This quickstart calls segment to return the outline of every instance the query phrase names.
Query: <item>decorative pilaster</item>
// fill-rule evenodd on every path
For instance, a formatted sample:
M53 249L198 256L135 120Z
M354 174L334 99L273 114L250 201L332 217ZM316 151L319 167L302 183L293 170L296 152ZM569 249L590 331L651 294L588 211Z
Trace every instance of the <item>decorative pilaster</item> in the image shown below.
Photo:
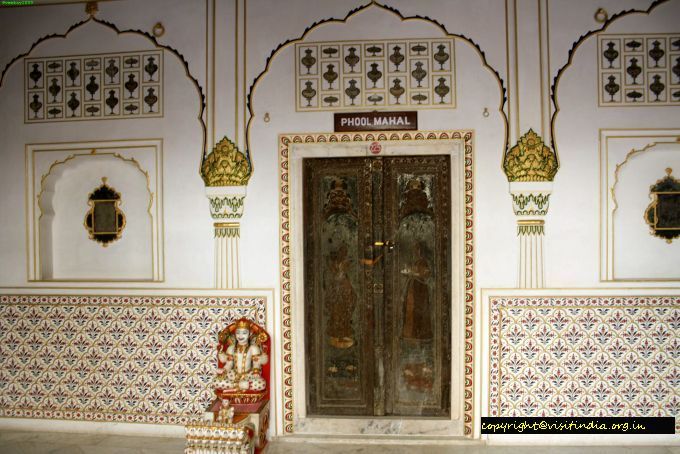
M206 194L210 203L210 209L214 224L215 262L215 287L221 289L231 289L240 288L239 255L240 229L240 218L242 217L246 195L246 186L222 186L220 187L206 187Z
M538 183L510 183L510 191L513 201L513 209L517 218L517 234L519 238L520 254L519 267L519 279L518 288L541 288L545 287L543 256L544 218L547 213L552 183Z
M240 227L240 220L243 214L246 192L246 186L252 172L252 168L247 156L240 151L235 144L225 137L215 147L212 153L205 158L200 172L206 185L206 195L209 199L211 216L214 222L215 254L215 287L221 289L231 289L240 288L239 255Z
M541 288L545 287L544 268L544 250L543 246L544 230L544 219L547 214L549 205L549 197L552 190L552 182L559 166L555 152L543 144L542 139L530 129L525 135L521 137L517 144L507 152L504 159L503 168L510 183L509 187L512 198L514 212L517 217L517 232L520 248L519 261L518 288Z

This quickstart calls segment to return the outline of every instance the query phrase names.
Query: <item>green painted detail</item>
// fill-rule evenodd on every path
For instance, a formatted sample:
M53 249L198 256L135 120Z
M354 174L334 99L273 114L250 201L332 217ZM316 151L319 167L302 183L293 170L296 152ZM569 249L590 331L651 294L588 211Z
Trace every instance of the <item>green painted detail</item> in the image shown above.
M544 235L544 225L518 225L518 236L523 235Z
M215 238L240 238L240 227L215 227Z
M533 202L539 210L543 210L543 207L548 204L549 200L549 194L512 194L513 202L518 206L520 210L524 210L527 205Z
M222 218L240 218L241 214L237 212L244 206L245 196L241 195L236 196L214 197L209 198L211 210L215 217ZM232 213L224 214L220 214L226 206Z

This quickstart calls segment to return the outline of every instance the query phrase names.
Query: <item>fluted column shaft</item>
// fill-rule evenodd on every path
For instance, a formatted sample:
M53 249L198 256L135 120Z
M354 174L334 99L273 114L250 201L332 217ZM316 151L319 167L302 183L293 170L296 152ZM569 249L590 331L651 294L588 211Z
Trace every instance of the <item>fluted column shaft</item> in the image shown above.
M522 183L510 183L510 190L513 200L513 209L517 218L517 233L519 240L519 255L518 288L545 288L544 265L544 249L545 223L544 219L548 211L549 197L553 184L549 182L524 182Z
M223 187L206 187L206 194L210 202L210 209L214 227L214 244L215 248L214 255L214 277L215 287L219 289L236 289L241 287L239 262L240 220L243 212L246 190L246 186L225 186Z
M233 289L241 287L240 279L239 258L240 225L237 221L227 223L214 223L215 237L215 286L219 289Z

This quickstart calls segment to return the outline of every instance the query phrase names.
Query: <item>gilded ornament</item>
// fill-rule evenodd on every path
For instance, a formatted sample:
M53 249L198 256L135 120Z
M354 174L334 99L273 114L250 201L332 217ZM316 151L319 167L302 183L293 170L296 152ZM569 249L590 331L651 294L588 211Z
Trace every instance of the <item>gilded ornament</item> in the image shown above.
M650 196L653 200L646 209L644 215L644 219L649 226L652 235L663 239L670 244L676 238L680 236L680 181L672 176L672 168L666 168L666 177L659 180L650 187Z
M598 8L595 13L594 16L595 21L602 24L606 22L607 21L609 17L608 13L605 9L601 8Z
M86 14L87 14L92 17L96 15L98 12L98 2L96 1L89 1L86 3L85 10Z
M540 236L544 235L544 221L540 220L541 221L519 221L517 225L517 236L541 235Z
M206 186L210 187L223 186L246 186L252 173L252 166L247 156L237 148L237 146L225 136L222 140L217 143L213 150L205 159L201 168L201 175Z
M124 214L120 209L121 195L113 188L107 184L107 177L102 177L102 184L91 193L88 197L88 204L90 208L85 217L84 226L89 234L89 238L101 244L105 247L110 243L121 238L123 230L126 224L126 218Z
M509 182L524 182L553 181L559 167L557 160L556 153L543 143L543 140L531 128L525 135L521 137L517 144L506 153L503 165L504 172L505 172Z

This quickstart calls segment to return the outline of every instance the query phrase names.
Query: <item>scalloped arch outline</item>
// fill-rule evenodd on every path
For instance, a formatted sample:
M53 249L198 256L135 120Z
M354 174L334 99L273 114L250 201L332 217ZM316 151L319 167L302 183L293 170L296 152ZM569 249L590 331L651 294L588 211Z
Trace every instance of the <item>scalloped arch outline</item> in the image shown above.
M669 2L669 0L654 0L646 10L642 9L630 9L621 11L613 15L604 22L600 28L594 29L587 32L577 39L572 45L568 52L568 58L566 63L558 69L557 73L550 88L550 96L554 109L550 122L550 144L556 155L559 163L559 155L555 141L555 126L557 115L560 110L557 95L558 86L561 78L567 69L572 65L574 56L579 47L587 40L591 37L606 30L614 21L623 17L636 13L649 15L657 6Z
M62 34L56 33L47 34L37 39L30 47L27 52L17 55L9 61L0 74L0 91L3 87L5 77L14 64L21 59L30 55L34 50L38 46L44 42L56 38L61 38L66 39L70 33L91 21L108 28L120 35L127 34L134 34L147 38L156 48L168 51L176 57L184 67L186 76L194 85L198 93L200 100L200 109L197 117L202 129L202 143L201 158L198 168L199 176L202 164L206 156L207 136L207 127L204 119L204 115L206 107L205 95L201 86L196 78L190 72L188 62L184 56L176 49L168 45L164 45L159 43L155 36L147 32L136 29L130 29L122 30L114 23L99 19L94 16L91 16L86 19L78 22L72 25Z
M331 23L346 23L349 19L373 6L377 7L395 15L403 22L411 20L422 20L436 26L447 36L460 39L473 47L477 52L482 62L482 66L491 72L495 77L501 91L501 99L497 110L501 114L505 127L503 154L508 147L508 118L504 109L507 101L507 90L504 82L499 72L488 63L485 53L475 41L464 35L449 32L445 26L440 22L427 16L420 15L404 16L397 8L385 5L375 0L372 0L368 3L350 10L343 19L331 18L319 20L309 25L299 37L290 39L279 44L271 53L266 62L265 67L255 78L250 86L246 100L249 117L247 122L245 134L245 153L254 170L250 153L250 135L252 122L254 118L253 98L255 89L269 70L274 59L279 52L290 45L304 41L308 34L320 26Z

